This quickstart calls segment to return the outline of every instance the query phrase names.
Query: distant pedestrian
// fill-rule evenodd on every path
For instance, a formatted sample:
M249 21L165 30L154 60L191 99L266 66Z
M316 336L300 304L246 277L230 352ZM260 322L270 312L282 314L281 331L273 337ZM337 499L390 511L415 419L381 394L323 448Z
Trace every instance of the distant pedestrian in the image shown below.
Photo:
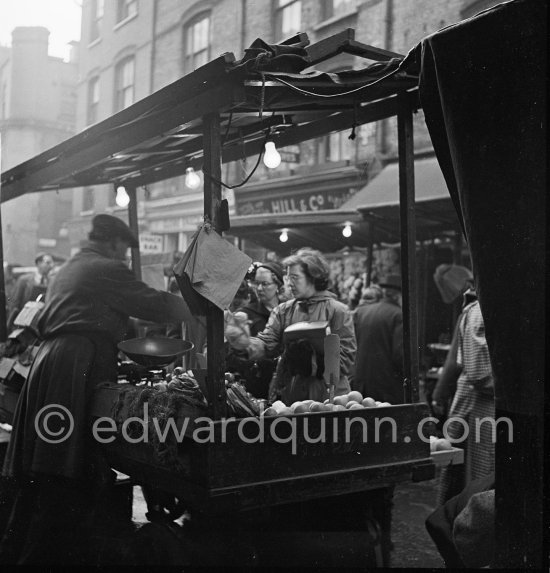
M399 275L392 274L380 281L379 286L382 290L382 298L375 302L361 305L355 310L354 320L357 343L357 355L352 388L359 391L362 395L393 404L403 403L403 331L401 303L401 279ZM373 288L372 297L377 297Z
M376 284L372 284L366 287L363 287L360 300L358 306L361 306L365 304L371 304L377 302L382 299L383 295L382 288Z
M11 264L4 264L4 284L5 288L6 310L9 314L9 310L13 303L13 298L14 296L17 279L13 271L15 265Z
M9 326L11 327L17 315L23 308L27 302L36 300L40 295L44 296L50 281L50 273L54 266L54 262L52 256L47 253L38 253L35 258L36 271L20 276L15 285L13 293L13 303L10 308Z

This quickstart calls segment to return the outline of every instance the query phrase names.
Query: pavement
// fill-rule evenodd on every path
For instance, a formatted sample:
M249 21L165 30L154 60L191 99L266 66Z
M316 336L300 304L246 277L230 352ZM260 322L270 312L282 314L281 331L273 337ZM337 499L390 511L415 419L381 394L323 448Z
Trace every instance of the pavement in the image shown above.
M416 483L409 482L396 486L394 497L394 504L392 526L392 538L394 545L391 560L391 567L407 569L412 568L445 568L444 562L427 532L424 524L426 517L436 508L438 478L432 480Z

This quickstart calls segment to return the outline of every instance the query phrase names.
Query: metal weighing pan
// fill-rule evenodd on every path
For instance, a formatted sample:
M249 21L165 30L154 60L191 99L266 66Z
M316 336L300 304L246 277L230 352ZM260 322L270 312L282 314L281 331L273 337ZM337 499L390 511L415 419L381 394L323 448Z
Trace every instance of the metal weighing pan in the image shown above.
M166 366L178 358L193 349L194 345L190 341L162 337L156 338L149 338L145 337L126 340L119 343L118 348L130 359L139 364L150 368Z

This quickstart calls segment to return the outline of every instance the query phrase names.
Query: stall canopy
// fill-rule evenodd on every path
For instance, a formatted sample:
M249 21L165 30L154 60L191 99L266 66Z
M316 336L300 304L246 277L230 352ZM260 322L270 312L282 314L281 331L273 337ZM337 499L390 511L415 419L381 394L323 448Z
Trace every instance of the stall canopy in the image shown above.
M219 113L222 144L222 163L261 153L268 133L280 148L335 131L397 114L399 95L405 93L416 102L418 77L399 70L402 59L397 54L362 44L354 40L354 30L347 29L342 32L310 46L306 34L300 34L277 46L271 46L258 40L247 50L244 58L236 62L234 54L226 53L184 77L88 129L2 174L1 183L1 201L7 201L27 193L104 184L122 184L134 188L184 174L189 166L198 169L208 163L204 150L210 148L204 136L205 117ZM373 62L361 69L327 73L312 69L315 65L342 52L351 53Z

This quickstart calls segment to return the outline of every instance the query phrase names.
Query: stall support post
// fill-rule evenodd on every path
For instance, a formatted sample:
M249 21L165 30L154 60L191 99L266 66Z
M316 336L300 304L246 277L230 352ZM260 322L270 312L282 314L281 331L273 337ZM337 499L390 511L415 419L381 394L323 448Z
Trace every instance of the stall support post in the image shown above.
M213 304L208 302L206 314L207 322L207 383L210 405L215 420L226 416L226 402L224 373L225 369L224 346L224 318L223 311ZM203 116L204 168L204 213L205 219L210 221L214 229L221 234L219 216L219 212L221 201L221 142L220 117L217 112Z
M372 222L367 222L367 234L368 238L367 251L367 261L366 278L366 282L365 287L369 287L372 281L373 259L373 249L374 231Z
M130 199L128 206L128 214L129 226L135 235L139 238L139 229L137 209L137 198L136 187L125 185L125 187ZM132 258L132 269L137 279L141 280L142 276L141 267L140 248L131 248Z
M7 338L7 318L6 305L5 282L4 270L3 247L3 235L1 215L1 206L0 208L0 343L6 342ZM2 172L2 136L0 132L0 175ZM0 180L0 199L1 197L2 186Z
M419 367L418 348L418 310L416 280L416 239L415 216L414 160L413 121L412 110L409 96L406 92L399 95L398 112L399 183L402 283L404 358L404 403L419 402L418 378Z
M8 333L7 332L7 319L6 304L5 281L4 269L3 252L3 236L1 216L1 207L0 210L0 343L6 342ZM0 147L0 153L1 151L1 145Z

